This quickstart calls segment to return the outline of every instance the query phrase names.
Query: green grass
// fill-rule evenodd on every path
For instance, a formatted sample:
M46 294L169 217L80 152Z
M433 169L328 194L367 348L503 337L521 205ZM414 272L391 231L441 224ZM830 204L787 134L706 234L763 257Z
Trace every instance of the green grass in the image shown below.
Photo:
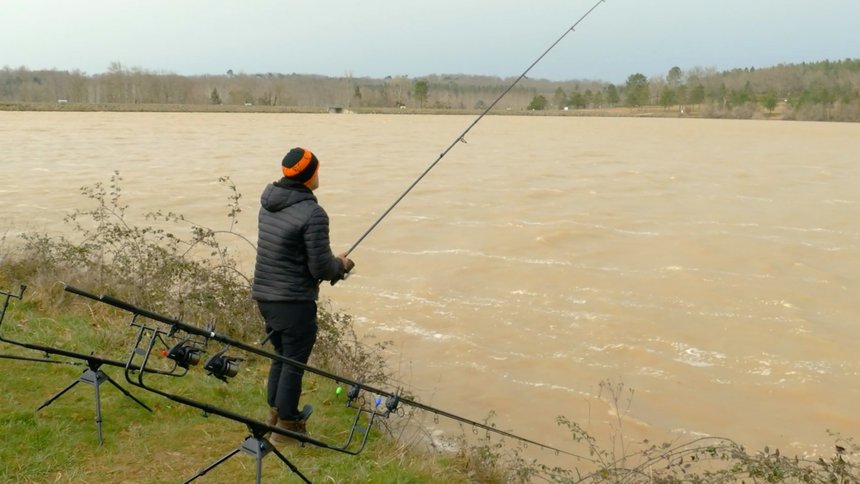
M100 387L104 445L99 447L95 414L95 387L81 382L39 412L35 409L77 379L85 367L5 359L0 359L0 433L4 442L0 449L0 482L40 483L45 482L180 482L196 474L200 469L241 444L249 432L243 424L178 403L127 383L122 367L105 366L102 371L153 409L151 414L106 381ZM314 482L466 482L466 476L451 463L450 458L399 443L375 424L366 449L357 457L313 446L285 446L280 449L301 472ZM98 323L76 316L46 318L29 304L12 305L2 326L4 337L87 353L123 361L132 344L122 347L116 326L108 339ZM265 382L268 366L264 361L241 361L239 374L226 384L194 366L185 377L147 376L147 383L174 394L262 420L266 417ZM344 442L355 412L345 405L344 395L336 395L337 384L310 374L305 376L303 401L316 406L308 427L312 436L336 446ZM251 482L255 476L254 457L241 452L200 478L200 482ZM263 480L267 482L300 482L299 478L272 453L263 459ZM41 353L0 342L0 354L41 357ZM125 331L129 343L135 331L129 327Z

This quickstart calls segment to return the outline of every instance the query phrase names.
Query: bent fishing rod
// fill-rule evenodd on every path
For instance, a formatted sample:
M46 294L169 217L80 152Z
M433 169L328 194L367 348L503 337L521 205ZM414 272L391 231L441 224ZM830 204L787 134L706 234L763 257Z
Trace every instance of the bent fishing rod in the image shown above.
M392 392L376 388L300 362L266 350L256 346L217 333L211 329L200 328L170 317L159 314L105 294L97 295L66 284L64 290L93 300L101 302L143 317L169 325L172 332L179 330L191 335L201 336L206 339L216 341L235 348L273 360L279 361L334 381L384 397L394 406L400 403L480 429L562 454L593 462L592 458L567 451L514 434L413 400L405 397L399 392ZM329 446L314 441L313 445ZM249 419L244 418L235 420L244 421Z
M602 3L607 0L599 0L572 25L517 77L472 123L457 137L451 143L417 178L379 217L358 239L343 255L347 257L382 221L454 147L459 142L466 142L465 137L496 105L506 95L554 48Z

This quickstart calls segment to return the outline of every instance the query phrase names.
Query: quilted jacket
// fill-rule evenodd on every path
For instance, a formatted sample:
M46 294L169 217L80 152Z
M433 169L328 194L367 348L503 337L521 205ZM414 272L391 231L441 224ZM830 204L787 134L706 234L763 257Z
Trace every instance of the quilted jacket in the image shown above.
M311 191L301 183L283 178L279 181L268 185L261 194L261 206L258 219L258 241L252 295L255 300L271 302L280 301L316 301L319 294L318 281L331 280L343 277L344 269L343 264L331 251L329 237L329 218Z

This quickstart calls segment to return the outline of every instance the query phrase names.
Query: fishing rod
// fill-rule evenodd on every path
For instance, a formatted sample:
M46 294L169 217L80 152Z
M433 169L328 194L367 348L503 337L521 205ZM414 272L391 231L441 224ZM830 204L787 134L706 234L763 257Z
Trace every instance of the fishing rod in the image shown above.
M451 151L458 142L466 142L465 137L472 129L476 125L495 107L497 103L515 87L531 70L536 65L558 44L601 4L607 0L599 0L554 42L515 79L468 127L457 137L453 141L387 209L382 214L357 240L345 253L344 257L348 256L382 221L441 160Z
M82 364L78 362L53 360L48 358L40 358L12 355L0 354L0 359L7 359L23 361L56 364L77 365Z
M0 314L0 341L24 348L37 351L49 355L55 355L86 362L87 366L94 370L101 366L111 366L121 368L126 368L126 363L121 361L92 354L88 354L38 343L15 340L3 334L2 325L8 306L10 298L22 299L23 294L27 286L21 284L18 295L0 290L0 295L5 297ZM172 368L164 369L150 369L146 371L163 375L179 377L187 373L187 368L180 368L175 364ZM13 355L6 358L19 359L29 361L70 364L81 364L76 362L64 362L52 360L20 357ZM133 367L132 370L140 370L140 367Z
M356 392L360 389L386 398L386 406L390 405L389 411L400 403L463 423L477 429L480 429L542 448L592 462L592 458L567 451L524 437L418 402L403 396L400 392L385 391L300 362L235 339L219 334L210 328L203 329L170 317L165 316L104 294L96 295L69 285L64 285L64 290L90 299L104 303L143 317L169 325L172 332L178 330L222 343L234 348L288 364L292 366L350 386L350 392ZM302 438L312 444L332 448L308 438ZM248 418L244 418L239 421L247 423Z
M0 342L4 342L9 344L28 349L38 351L45 354L46 358L33 358L15 355L0 355L3 358L19 360L60 364L68 364L72 365L81 363L53 360L47 359L48 356L53 355L61 356L85 361L89 364L96 364L120 367L124 367L124 363L115 360L111 360L92 355L88 355L36 343L32 343L11 339L3 334L3 323L11 299L14 298L22 301L27 285L20 285L17 295L0 289L0 296L5 297L1 308L0 309Z

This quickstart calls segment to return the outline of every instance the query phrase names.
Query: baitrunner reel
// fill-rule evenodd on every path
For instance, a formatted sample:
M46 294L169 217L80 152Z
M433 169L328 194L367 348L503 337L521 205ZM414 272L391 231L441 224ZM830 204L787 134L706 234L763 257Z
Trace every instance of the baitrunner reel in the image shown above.
M213 355L205 362L204 369L211 375L227 383L227 378L235 377L238 373L240 365L236 362L243 360L241 358L226 356L225 355L230 346L225 346L224 349Z
M196 366L200 364L201 356L203 350L190 342L190 337L188 337L179 342L167 350L163 351L162 355L176 362L177 366L188 370L190 366Z

